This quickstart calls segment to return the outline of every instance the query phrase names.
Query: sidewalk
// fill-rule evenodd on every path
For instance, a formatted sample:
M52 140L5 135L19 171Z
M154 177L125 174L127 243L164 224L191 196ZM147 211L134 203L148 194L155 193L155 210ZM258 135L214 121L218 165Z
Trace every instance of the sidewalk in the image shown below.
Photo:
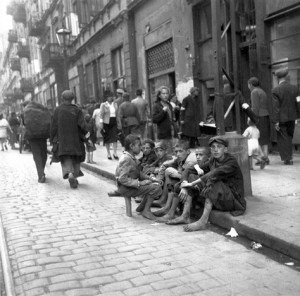
M257 166L251 173L252 190L253 196L247 197L247 212L242 216L234 217L227 213L213 211L210 218L212 223L224 228L234 227L240 236L244 236L251 240L287 255L295 259L300 260L300 220L299 216L300 210L300 180L299 176L300 168L300 154L294 154L294 165L291 166L283 165L278 154L274 154L269 156L271 164L261 171ZM117 164L117 160L108 160L105 147L101 145L97 145L97 149L94 153L94 160L97 164L89 164L85 163L81 166L87 169L112 180L115 178L115 169ZM118 151L118 155L122 155L122 148L119 144Z

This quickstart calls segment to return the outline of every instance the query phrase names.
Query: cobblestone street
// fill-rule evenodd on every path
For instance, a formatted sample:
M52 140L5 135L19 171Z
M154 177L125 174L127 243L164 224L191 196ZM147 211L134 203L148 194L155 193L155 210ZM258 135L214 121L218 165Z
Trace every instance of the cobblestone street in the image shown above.
M184 233L181 226L169 226L144 219L135 213L132 218L125 216L125 200L119 197L109 198L106 193L114 188L113 182L86 172L84 177L79 179L80 186L77 190L70 189L67 181L62 179L60 164L46 165L46 184L38 183L32 155L27 152L20 154L16 150L0 153L1 172L0 177L0 194L1 202L0 211L5 232L16 293L23 296L48 295L58 296L103 295L241 295L299 295L300 287L300 273L287 266L278 263L248 248L209 230L195 233Z

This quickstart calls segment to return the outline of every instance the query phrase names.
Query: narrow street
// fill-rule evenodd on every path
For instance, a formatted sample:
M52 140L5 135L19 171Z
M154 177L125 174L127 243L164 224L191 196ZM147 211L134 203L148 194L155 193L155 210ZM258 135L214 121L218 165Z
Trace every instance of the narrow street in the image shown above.
M45 184L38 184L32 155L27 152L20 154L16 151L9 150L0 154L2 172L0 176L1 202L0 210L4 226L16 293L23 296L50 295L182 295L298 295L300 287L299 272L269 259L265 256L209 230L195 233L184 233L181 226L169 226L152 222L136 215L132 218L126 217L124 199L119 197L109 198L106 193L114 188L113 182L85 172L85 176L79 180L80 185L78 190L71 190L67 181L62 180L60 166L56 164L47 164L46 171L47 180Z

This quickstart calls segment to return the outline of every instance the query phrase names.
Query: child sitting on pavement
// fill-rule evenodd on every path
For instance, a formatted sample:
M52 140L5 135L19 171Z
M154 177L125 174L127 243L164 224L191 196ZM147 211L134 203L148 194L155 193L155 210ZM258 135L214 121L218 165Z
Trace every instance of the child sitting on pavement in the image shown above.
M183 140L179 140L175 147L174 151L176 156L176 158L169 161L164 162L160 168L159 173L157 178L164 182L163 187L163 191L162 195L158 200L153 203L153 206L158 206L163 208L153 213L157 216L162 216L166 214L169 210L171 206L173 197L174 185L181 180L181 175L185 168L189 165L195 164L195 161L187 161L189 154L190 156L189 143Z
M191 188L181 188L181 182L186 179L189 183L194 181L204 174L204 171L200 167L206 163L210 157L210 149L207 147L198 147L195 151L197 162L196 164L190 165L183 171L182 176L180 181L175 185L173 198L171 207L167 214L162 217L157 219L158 222L166 222L166 224L171 225L186 224L190 223L190 213L193 199L199 195L200 191L198 186ZM179 217L175 218L175 213L180 201L183 205L183 209L182 213Z
M154 150L155 144L151 139L145 139L142 144L142 149L143 155L139 160L143 170L157 160L157 158L156 154Z
M250 170L253 170L253 159L256 159L257 161L260 165L260 169L264 169L266 163L264 159L262 151L258 141L260 136L260 132L256 126L256 125L249 117L247 122L249 126L244 132L243 135L244 137L248 138L248 148L249 164Z
M192 188L197 185L202 187L200 195L205 199L204 208L201 218L195 222L184 226L184 231L188 232L202 230L206 229L209 216L213 207L220 211L230 211L233 216L242 215L246 209L246 202L244 196L244 185L242 172L235 157L228 153L228 142L223 136L217 136L209 139L209 145L211 149L211 157L204 165L200 167L204 172L204 175L192 182L182 182L181 187L184 188Z
M141 142L139 137L135 135L129 134L125 139L125 151L120 158L118 165L116 169L116 178L117 182L118 190L122 196L126 197L130 197L143 196L143 200L136 210L141 213L143 217L151 220L155 220L156 218L151 211L151 205L154 199L160 195L162 191L157 179L146 175L141 171L141 167L139 162L135 157L140 153L141 147Z
M154 152L155 151L157 158L153 163L144 167L144 172L149 175L151 175L155 177L158 175L160 167L166 161L174 159L172 157L172 156L167 153L167 147L164 143L160 142L159 142L155 144Z

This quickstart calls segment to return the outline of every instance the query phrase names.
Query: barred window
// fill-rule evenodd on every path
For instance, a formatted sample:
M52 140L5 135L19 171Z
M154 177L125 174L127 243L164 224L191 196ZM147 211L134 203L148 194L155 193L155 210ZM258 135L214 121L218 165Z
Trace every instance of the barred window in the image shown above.
M170 39L148 50L147 51L147 67L148 73L149 75L164 71L174 67L174 56L173 41L174 40Z

